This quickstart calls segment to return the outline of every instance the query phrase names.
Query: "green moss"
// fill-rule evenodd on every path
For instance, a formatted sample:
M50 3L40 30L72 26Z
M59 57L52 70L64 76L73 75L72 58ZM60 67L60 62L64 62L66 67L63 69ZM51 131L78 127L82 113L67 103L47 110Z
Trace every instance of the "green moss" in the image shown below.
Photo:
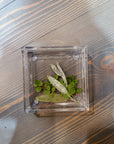
M81 87L80 89L79 87L76 91L77 93L81 93L82 91Z
M35 80L35 85L39 86L43 86L43 82L40 80Z
M45 90L44 93L46 94L50 94L50 90Z
M52 92L55 92L56 88L54 87L52 87L51 91L52 89Z
M55 78L56 79L58 80L59 77L56 73Z
M36 87L36 92L41 92L42 88L40 87Z

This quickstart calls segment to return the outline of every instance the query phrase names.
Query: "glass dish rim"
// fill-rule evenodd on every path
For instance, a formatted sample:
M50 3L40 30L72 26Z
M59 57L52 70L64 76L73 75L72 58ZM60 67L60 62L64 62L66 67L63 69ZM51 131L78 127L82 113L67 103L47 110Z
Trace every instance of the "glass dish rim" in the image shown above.
M86 45L85 47L73 46L42 46L38 47L40 46L36 47L32 46L28 47L30 46L26 46L22 48L23 66L23 82L24 98L24 109L26 113L30 112L37 113L35 112L40 112L40 109L35 109L30 106L29 101L29 96L25 95L28 93L29 93L29 92L28 88L27 83L29 83L28 70L28 58L27 54L30 52L37 51L37 50L44 51L48 50L51 51L49 50L55 51L67 49L68 50L82 50L84 53L85 60L86 66L85 64L86 68L86 77L87 79L85 80L86 86L87 96L86 94L87 98L86 99L87 105L83 110L79 108L74 108L67 110L68 109L64 110L65 109L58 110L56 111L56 108L55 110L51 110L51 112L62 112L66 111L70 112L68 111L89 111L89 97L88 82L88 63L87 65L88 61L88 51ZM46 111L44 110L46 109L42 110L42 111ZM46 110L48 110L47 108Z

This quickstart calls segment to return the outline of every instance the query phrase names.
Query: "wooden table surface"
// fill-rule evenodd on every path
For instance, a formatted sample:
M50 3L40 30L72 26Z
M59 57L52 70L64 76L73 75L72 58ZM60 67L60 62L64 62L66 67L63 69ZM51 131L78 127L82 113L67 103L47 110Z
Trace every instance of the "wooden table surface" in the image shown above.
M0 0L0 144L113 144L113 139L112 135L113 127L112 123L114 114L112 107L114 92L114 30L114 0ZM90 96L91 109L93 109L93 113L88 115L84 112L80 113L78 112L71 113L65 116L47 117L38 117L33 114L25 114L23 108L23 75L22 62L21 47L35 40L39 42L46 42L67 45L76 45L87 46L89 51L89 62L88 60L89 68L89 87L91 91Z

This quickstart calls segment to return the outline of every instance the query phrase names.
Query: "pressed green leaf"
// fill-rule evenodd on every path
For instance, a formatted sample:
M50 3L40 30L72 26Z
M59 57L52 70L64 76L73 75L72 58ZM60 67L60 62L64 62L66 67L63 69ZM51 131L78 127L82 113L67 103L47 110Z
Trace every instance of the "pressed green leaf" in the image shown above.
M65 102L69 99L67 99L59 94L56 94L56 92L52 98L50 95L44 95L38 96L34 99L40 102Z

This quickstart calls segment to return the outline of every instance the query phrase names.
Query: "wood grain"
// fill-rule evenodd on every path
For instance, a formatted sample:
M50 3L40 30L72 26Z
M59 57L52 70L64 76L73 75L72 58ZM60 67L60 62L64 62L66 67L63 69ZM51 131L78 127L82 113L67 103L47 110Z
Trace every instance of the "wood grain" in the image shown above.
M5 8L9 5L15 1L16 0L8 0L10 1L4 0L0 0L0 10L1 10Z
M113 0L71 0L32 0L8 0L10 1L2 0L0 2L0 144L10 143L13 144L75 144L113 144L113 138L112 134L113 126L113 113L112 109L114 92L114 40L113 29L114 23L113 14L114 4ZM88 47L89 57L88 63L89 67L89 74L88 79L89 81L91 109L94 109L94 113L90 114L86 112L75 112L68 115L62 115L54 117L38 117L33 114L25 114L23 108L23 77L22 62L21 47L33 41L36 41L40 43L44 42L49 44L64 45L79 45ZM74 66L71 61L71 66L66 65L66 70L70 69ZM10 125L15 122L16 127L11 130ZM79 78L81 72L76 74ZM6 135L8 131L10 135ZM7 126L7 120L9 123Z
M10 44L13 48L15 45L15 49L17 49L16 47L19 46L20 41L22 45L20 45L20 47L24 45L26 44L24 38L30 39L28 40L32 41L34 36L34 39L38 38L53 30L60 26L65 24L74 19L82 15L88 11L88 6L89 4L90 10L94 8L107 2L107 0L103 1L104 2L100 1L96 0L97 1L92 1L88 4L88 2L86 5L85 1L69 1L65 0L67 1L54 1L52 4L56 6L54 8L51 4L48 6L52 7L47 12L48 7L47 3L45 9L44 13L46 11L45 15L39 12L39 10L37 7L37 11L36 15L35 13L33 13L32 19L30 14L27 15L27 20L25 17L23 22L23 17L16 23L19 23L19 27L18 27L13 23L9 25L8 24L8 29L10 27L15 30L14 32L9 34L2 38L2 45L4 49L6 52L7 53L10 48ZM8 13L14 13L16 10L16 17L17 19L18 15L25 13L30 10L29 7L31 6L27 5L29 6L24 6L21 8L19 8L10 12L9 10ZM17 2L12 3L12 5L9 5L12 7L16 5L17 7L21 7L22 4L16 1ZM18 44L13 45L13 43L16 39L16 42L19 42ZM2 15L4 16L5 11L2 11L1 14ZM6 18L9 20L10 20L9 14ZM14 25L16 27L16 31L12 26ZM1 21L6 22L5 18ZM5 28L4 26L3 32L7 27L7 25ZM22 26L24 22L26 25ZM27 9L27 11L22 10L24 9ZM42 7L42 4L38 6ZM37 29L37 27L40 27L40 29ZM34 18L34 14L35 14L35 21ZM32 8L34 9L34 4ZM29 33L29 37L28 35L27 33ZM22 23L19 22L22 21ZM20 12L19 14L17 13ZM94 4L95 2L95 6ZM43 22L43 26L42 24ZM37 34L36 32L37 30ZM5 34L4 32L3 34ZM7 40L7 44L6 42ZM60 4L57 4L58 3ZM43 13L43 10L42 11ZM48 18L45 18L46 17ZM27 21L27 24L26 23ZM24 34L24 37L23 36Z
M57 137L58 139L57 143L61 143L61 137L63 137L63 139L66 132L65 128L66 129L67 126L67 134L68 136L68 131L70 131L69 134L70 136L72 133L72 131L76 130L76 131L81 128L82 125L84 129L84 125L86 128L87 126L88 121L92 121L91 120L95 118L93 117L94 116L88 117L82 116L82 117L80 116L84 114L83 112L81 115L79 114L76 116L70 119L65 120L67 119L65 119L64 123L63 123L60 125L59 125L52 129L52 128L48 130L45 131L48 133L43 132L41 136L41 133L34 138L33 138L30 140L24 143L36 143L41 142L39 143L44 143L48 142L49 143L53 142L54 144L53 139L55 142ZM97 111L95 116L96 118L97 113L98 114L100 115L101 113L100 108L99 106L99 111ZM73 126L75 125L76 127ZM54 139L53 137L54 134ZM79 137L78 139L80 139ZM99 112L100 110L100 113Z

